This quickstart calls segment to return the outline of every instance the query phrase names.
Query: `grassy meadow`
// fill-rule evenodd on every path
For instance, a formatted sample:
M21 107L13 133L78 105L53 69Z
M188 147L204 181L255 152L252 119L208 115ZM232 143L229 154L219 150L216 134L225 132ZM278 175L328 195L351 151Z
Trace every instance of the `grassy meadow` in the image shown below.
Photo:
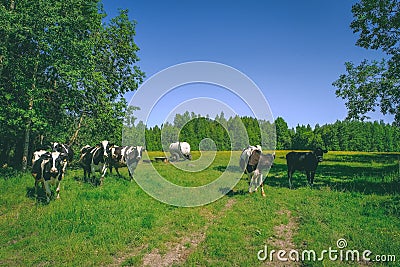
M175 207L157 201L141 189L136 182L108 174L102 187L82 182L83 172L79 169L69 169L62 182L60 200L52 200L49 204L43 203L44 192L39 189L39 202L34 196L34 181L30 174L23 174L4 169L0 171L0 266L265 266L363 266L367 265L398 266L400 259L400 194L399 153L328 152L318 168L313 189L307 185L305 174L300 172L294 174L293 190L288 189L285 155L288 151L277 151L275 162L265 181L265 198L258 192L249 195L246 176L242 177L233 190L218 200L207 205L191 208ZM200 172L188 172L177 169L171 164L160 162L152 164L141 161L135 172L136 176L144 175L154 166L159 173L172 183L190 187L204 185L216 179L225 171L239 180L238 163L240 152L234 152L234 167L226 168L231 152L218 152L215 158L205 170ZM327 253L322 254L323 250L339 250L336 257L340 258L338 239L345 239L348 245L341 250L371 251L369 259L384 259L391 262L371 262L347 260L330 260ZM291 251L316 251L316 259L280 263L275 252L272 263L269 257L262 261L256 255L267 246L269 253L273 250ZM195 167L200 161L178 163L185 167ZM149 152L148 158L164 155L160 152ZM119 170L124 177L128 177L126 167ZM200 158L199 152L193 152L194 161Z

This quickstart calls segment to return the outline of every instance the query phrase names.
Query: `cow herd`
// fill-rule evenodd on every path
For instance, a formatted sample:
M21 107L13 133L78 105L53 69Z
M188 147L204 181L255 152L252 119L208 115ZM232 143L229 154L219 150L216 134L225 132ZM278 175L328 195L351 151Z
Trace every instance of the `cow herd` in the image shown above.
M89 181L93 183L102 185L105 175L109 168L111 173L113 167L120 177L118 169L123 166L129 166L128 170L131 181L133 178L133 173L138 163L142 157L142 151L145 149L141 146L116 146L108 141L104 140L94 146L87 145L81 148L80 153L79 163L84 172L83 179L86 183ZM33 153L32 164L32 174L35 180L35 196L37 196L38 184L41 183L43 189L46 193L47 202L50 201L51 194L50 185L57 185L56 192L59 199L60 184L64 176L68 164L72 161L74 153L67 144L53 143L50 151L42 149L38 150ZM96 179L95 172L100 172L100 180Z
M142 157L142 154L144 150L144 146L117 146L105 140L94 146L87 145L81 148L79 162L84 171L83 178L84 181L102 185L108 168L111 174L113 167L119 177L120 175L118 168L128 166L129 179L132 181L134 173L133 173ZM46 195L47 202L50 201L51 194L50 185L56 185L56 190L57 198L60 198L60 184L64 176L67 166L73 159L74 153L68 145L59 143L52 143L51 151L41 149L34 152L32 159L32 174L35 180L35 196L37 196L38 184L41 183ZM261 148L258 144L257 146L249 146L242 151L239 161L239 165L242 172L248 175L249 179L249 193L256 191L260 186L262 196L265 196L262 171L270 169L273 165L275 154L263 154ZM329 151L318 148L309 152L289 152L286 156L288 180L289 180L289 187L292 188L292 175L296 170L305 171L309 185L313 185L316 168L323 158L323 154ZM169 147L171 156L169 161L176 161L182 158L185 160L191 160L190 145L186 142L174 142ZM95 172L100 172L100 180L96 179Z

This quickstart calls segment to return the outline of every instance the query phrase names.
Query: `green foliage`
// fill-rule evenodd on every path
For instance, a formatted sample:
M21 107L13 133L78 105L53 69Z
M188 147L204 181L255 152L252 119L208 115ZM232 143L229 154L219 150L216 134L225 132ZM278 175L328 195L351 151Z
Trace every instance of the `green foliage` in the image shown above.
M162 127L156 126L148 128L141 121L135 125L124 125L124 145L141 145L146 144L147 149L151 151L162 151L161 140L161 134L166 151L170 143L178 141L185 141L190 144L192 150L198 150L202 140L206 138L213 140L218 151L241 150L250 144L254 145L261 144L261 134L265 136L266 143L261 145L267 150L276 145L276 149L281 150L297 149L302 150L307 150L319 147L332 151L362 151L393 152L400 151L400 131L397 126L378 122L365 122L353 120L337 121L333 124L317 125L313 128L309 125L297 125L295 129L289 129L287 124L283 118L278 117L273 124L265 121L259 121L254 118L237 116L226 119L222 113L213 120L209 118L187 113L183 115L177 114L174 120L174 124L166 123ZM203 146L202 150L207 150L212 147L211 143L209 146ZM135 121L132 112L130 121Z
M42 144L52 141L73 142L78 146L103 139L121 140L122 122L127 103L123 97L126 92L136 90L143 80L144 74L137 66L138 58L136 54L139 49L134 41L136 22L129 20L127 10L121 10L118 16L105 22L106 15L99 0L33 1L20 0L16 1L4 1L0 3L0 81L0 134L5 137L0 142L0 163L12 162L18 166L27 145L31 150ZM20 142L25 134L27 143Z
M387 59L380 61L371 61L363 60L360 65L356 66L351 62L345 62L347 74L340 75L339 79L332 84L338 88L336 92L337 96L347 100L346 105L348 109L348 118L364 119L369 117L365 114L370 111L374 111L379 107L381 113L395 115L395 120L398 125L400 124L400 37L400 2L397 0L362 0L354 5L352 9L354 19L350 26L355 33L360 33L359 38L355 44L366 49L380 49L387 54Z

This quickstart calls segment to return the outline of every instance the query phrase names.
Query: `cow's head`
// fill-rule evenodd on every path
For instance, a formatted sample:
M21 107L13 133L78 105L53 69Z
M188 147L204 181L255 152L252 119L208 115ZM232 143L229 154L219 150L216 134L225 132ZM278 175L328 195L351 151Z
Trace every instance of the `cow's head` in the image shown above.
M139 161L142 157L142 153L144 149L142 146L136 146L135 149L136 159Z
M60 156L60 152L51 152L50 156L45 168L45 172L49 172L51 176L56 176L59 172L61 169L61 164L62 160Z
M322 162L323 160L323 154L328 152L327 150L323 150L320 148L318 148L313 151L313 152L318 161L318 162Z
M113 147L113 143L112 145L109 141L106 140L104 140L100 142L97 146L98 146L102 149L104 158L108 158L111 152L110 153L110 149Z
M140 146L136 146L134 147L129 147L127 151L124 153L126 153L126 157L127 161L132 161L132 160L136 161L140 161L140 160L142 157L142 152L145 150L144 147Z
M52 151L56 151L60 152L60 151L62 147L60 143L56 142L52 143L51 142L52 150Z

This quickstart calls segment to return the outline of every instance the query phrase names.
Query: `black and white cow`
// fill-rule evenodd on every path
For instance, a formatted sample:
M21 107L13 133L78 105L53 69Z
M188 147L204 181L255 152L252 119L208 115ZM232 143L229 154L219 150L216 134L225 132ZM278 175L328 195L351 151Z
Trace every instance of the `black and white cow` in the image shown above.
M89 145L83 147L80 152L81 153L80 158L80 163L84 170L84 181L86 182L91 179L92 173L94 175L96 171L100 171L101 175L100 180L100 185L104 184L103 183L104 177L106 173L110 155L110 149L114 146L105 140L93 147L87 146Z
M320 148L318 148L313 151L307 152L289 152L286 156L288 171L289 187L292 188L292 177L293 173L297 170L306 172L308 182L312 187L314 180L315 172L317 168L319 162L323 162L323 154L328 152L327 150L323 150Z
M50 184L56 184L57 186L56 193L57 191L57 199L60 198L59 192L60 190L60 185L62 178L62 159L60 156L60 152L46 152L41 155L38 159L34 161L31 172L35 180L35 194L37 197L37 189L39 181L42 185L42 186L46 193L47 201L49 203L51 195Z
M261 187L261 192L262 196L265 196L263 185L263 181L262 170L268 170L272 167L275 156L275 154L263 154L260 146L250 146L242 151L240 158L239 165L243 172L249 175L249 192L252 193L253 191L253 185L254 187L254 191L257 191L258 187Z
M144 147L140 146L123 146L119 147L115 146L110 149L111 153L111 157L109 163L110 173L112 173L112 168L114 167L118 175L120 176L118 169L119 168L124 166L128 166L128 171L131 182L133 178L133 173L137 166L137 165L142 157L142 153L144 149Z
M52 150L55 151L60 152L60 156L62 160L62 166L63 164L62 172L62 176L64 179L64 176L68 163L72 162L74 154L74 153L71 147L68 145L56 142L52 143Z

